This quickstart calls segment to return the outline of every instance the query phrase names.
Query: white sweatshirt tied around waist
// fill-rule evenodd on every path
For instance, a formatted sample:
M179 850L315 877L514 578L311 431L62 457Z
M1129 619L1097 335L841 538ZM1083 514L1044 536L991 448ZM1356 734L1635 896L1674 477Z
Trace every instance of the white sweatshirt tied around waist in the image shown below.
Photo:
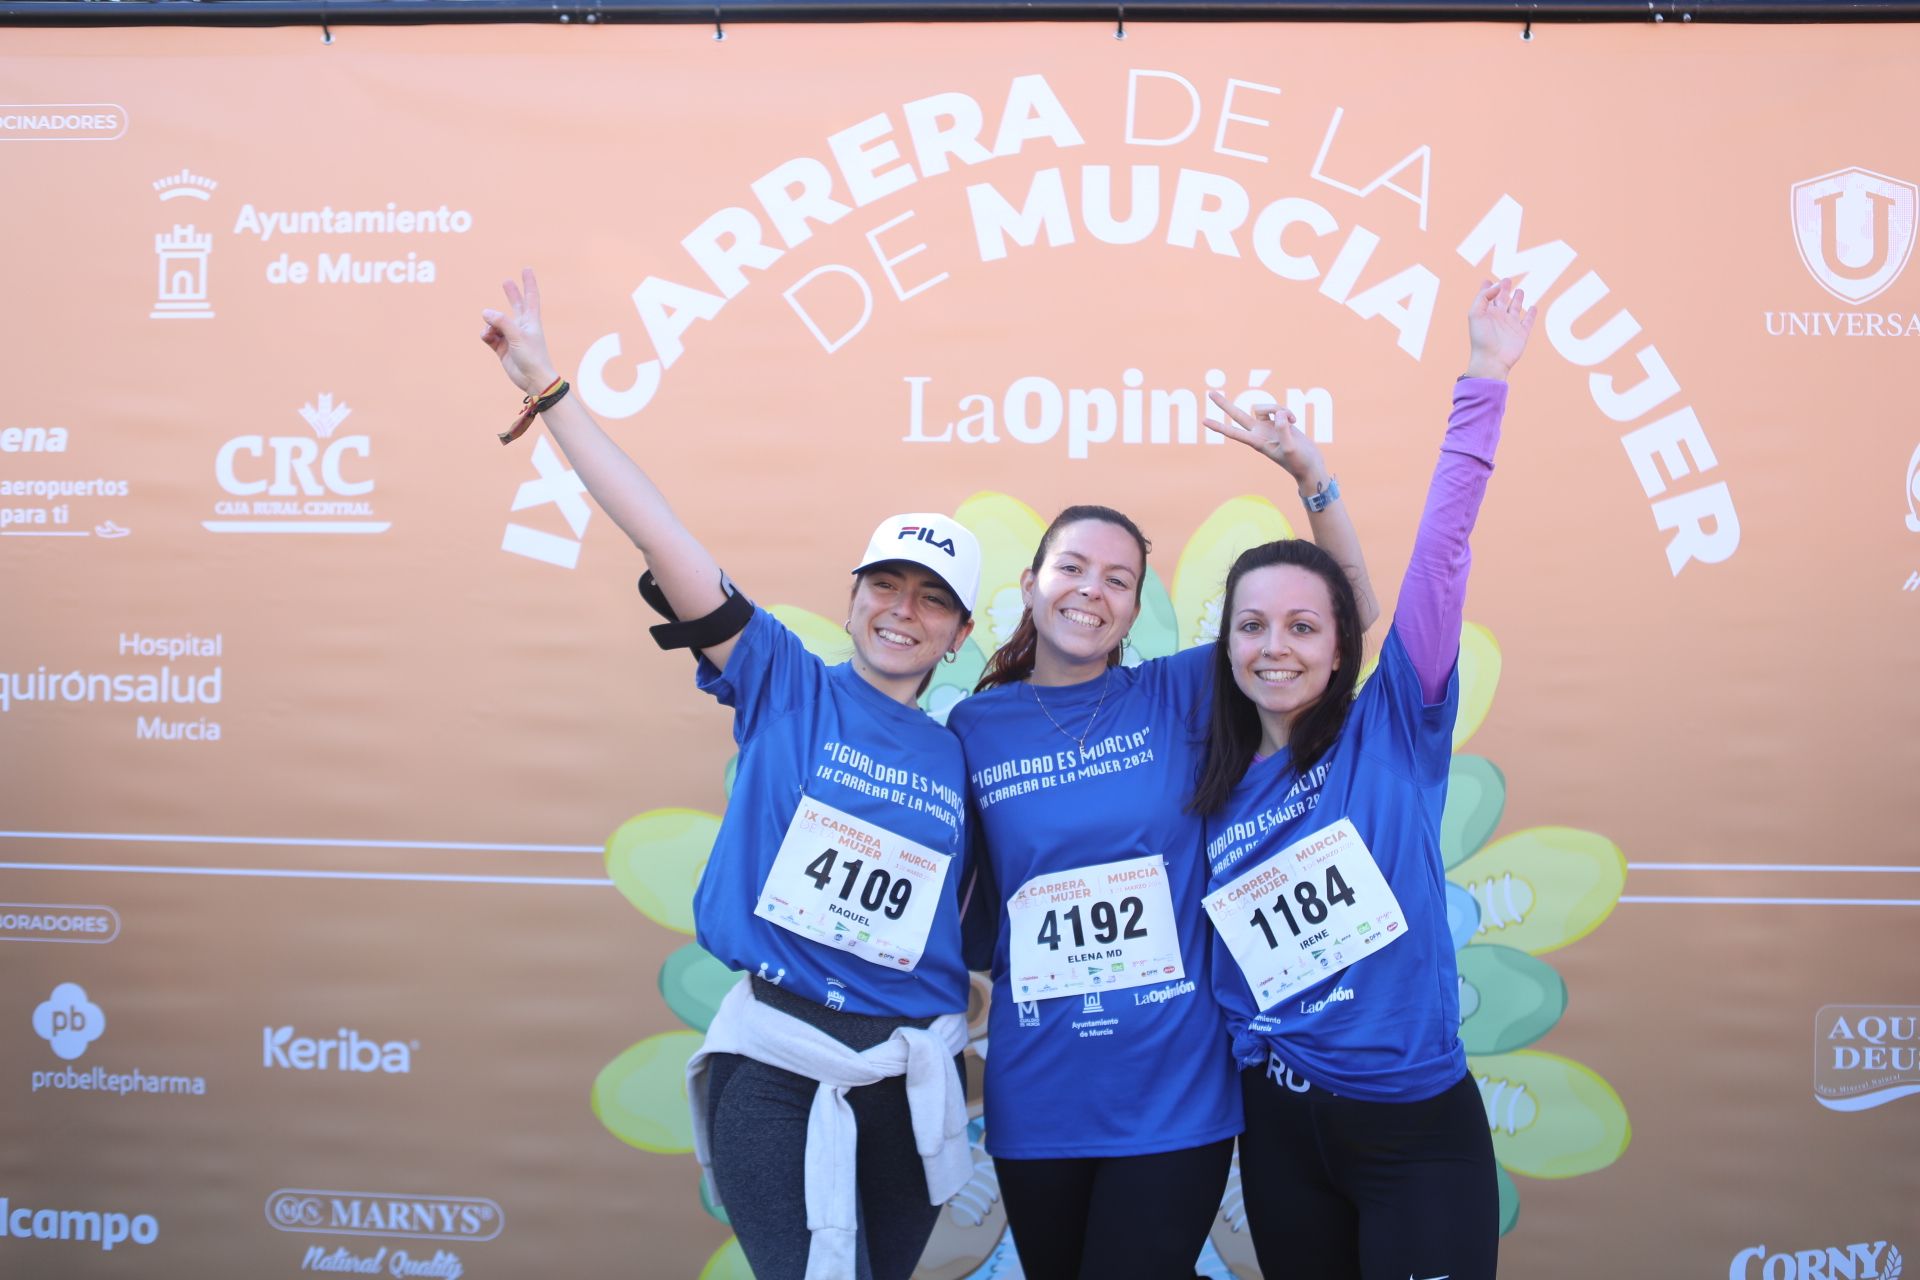
M886 1042L858 1052L797 1018L754 999L750 981L740 981L723 1000L701 1046L687 1065L687 1090L692 1116L694 1149L714 1204L722 1203L712 1176L708 1108L708 1055L719 1053L737 1054L820 1082L809 1115L805 1153L805 1202L811 1238L805 1280L846 1280L854 1275L857 1224L856 1117L846 1097L848 1090L904 1075L912 1132L925 1169L930 1203L940 1206L958 1192L974 1171L967 1136L966 1090L952 1060L967 1042L966 1020L960 1013L941 1015L926 1029L901 1027Z

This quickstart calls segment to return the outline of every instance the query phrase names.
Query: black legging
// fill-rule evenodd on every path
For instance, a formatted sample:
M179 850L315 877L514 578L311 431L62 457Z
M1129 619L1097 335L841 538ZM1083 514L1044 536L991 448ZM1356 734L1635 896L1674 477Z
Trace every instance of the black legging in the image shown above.
M818 1086L817 1081L737 1055L717 1054L710 1059L708 1112L714 1182L756 1280L803 1280L811 1242L805 1203L804 1157L809 1114ZM940 1208L929 1203L924 1169L912 1130L903 1076L848 1090L857 1126L858 1225L855 1280L908 1280L933 1232ZM884 1042L898 1026L926 1026L928 1019L879 1018L832 1011L753 978L756 998L815 1026L858 1051Z
M1022 1268L1028 1280L1190 1280L1223 1194L1231 1161L1232 1138L1203 1146L1142 1156L1039 1159L996 1159L995 1167Z
M1499 1214L1495 1162L1486 1112L1470 1074L1434 1098L1409 1103L1361 1101L1311 1087L1277 1063L1241 1073L1246 1129L1240 1140L1242 1191L1256 1256L1264 1274L1295 1280L1494 1280Z

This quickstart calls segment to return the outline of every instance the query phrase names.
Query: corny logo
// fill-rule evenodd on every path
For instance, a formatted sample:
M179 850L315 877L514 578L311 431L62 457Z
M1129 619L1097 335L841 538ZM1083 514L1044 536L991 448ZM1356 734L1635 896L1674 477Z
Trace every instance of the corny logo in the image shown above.
M1915 240L1916 207L1920 205L1920 186L1855 166L1796 183L1790 192L1794 240L1805 265L1820 285L1842 301L1857 306L1877 296L1893 284L1908 262Z
M1764 1245L1755 1245L1742 1250L1734 1256L1727 1273L1730 1280L1898 1280L1904 1269L1900 1250L1885 1240L1830 1247L1772 1252Z
M32 1016L33 1030L49 1043L54 1053L63 1060L72 1061L82 1057L88 1046L105 1031L105 1013L90 1000L82 987L74 983L61 983L55 987L48 999L37 1006Z

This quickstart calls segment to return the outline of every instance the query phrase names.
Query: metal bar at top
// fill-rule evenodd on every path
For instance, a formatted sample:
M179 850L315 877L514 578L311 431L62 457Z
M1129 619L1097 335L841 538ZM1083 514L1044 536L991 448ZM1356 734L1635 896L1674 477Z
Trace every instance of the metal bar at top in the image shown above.
M1012 21L1241 21L1427 22L1434 21L1716 23L1920 22L1920 0L1353 0L941 0L550 0L546 4L523 0L0 0L0 26L285 26L326 22L331 25L408 25L498 23L596 24L607 23L685 24L744 23Z

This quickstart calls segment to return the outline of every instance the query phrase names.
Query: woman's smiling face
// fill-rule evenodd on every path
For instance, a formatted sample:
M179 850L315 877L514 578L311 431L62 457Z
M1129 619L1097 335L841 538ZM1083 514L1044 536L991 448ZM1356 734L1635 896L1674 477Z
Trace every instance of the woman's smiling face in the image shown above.
M1246 572L1235 585L1226 624L1229 629L1229 656L1236 685L1259 712L1270 741L1285 742L1292 718L1320 699L1339 663L1333 601L1326 582L1318 574L1295 564L1273 564Z
M1028 570L1022 574L1022 595L1031 615L1037 638L1036 660L1042 667L1063 664L1071 669L1105 664L1106 655L1122 643L1140 609L1140 586L1144 568L1139 545L1125 529L1103 520L1087 519L1059 527L1046 547L1038 571Z

